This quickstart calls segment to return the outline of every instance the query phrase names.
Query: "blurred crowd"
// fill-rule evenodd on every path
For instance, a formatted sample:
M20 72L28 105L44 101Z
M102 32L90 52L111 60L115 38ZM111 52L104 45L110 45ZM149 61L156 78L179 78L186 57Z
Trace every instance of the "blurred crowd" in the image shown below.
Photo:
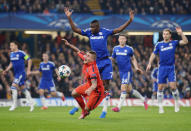
M136 14L143 14L141 15L150 14L161 14L159 15L168 14L191 14L191 1L189 0L98 0L100 4L101 10L102 11L106 14L128 14L130 9L134 10ZM23 13L43 13L47 14L52 13L63 13L64 11L64 7L69 7L78 13L91 13L91 12L90 8L86 5L87 0L0 0L0 12L4 12Z
M5 12L22 13L42 13L46 14L53 13L63 13L64 11L64 7L68 7L72 8L75 12L80 13L89 13L91 12L88 6L86 5L84 0L0 0L0 12Z
M102 9L105 13L106 14L128 14L130 8L134 10L136 14L143 14L141 15L150 14L161 14L159 15L168 14L191 14L191 1L189 0L99 0Z
M70 78L65 78L60 81L56 81L56 75L54 72L54 78L57 89L65 94L65 96L71 96L71 91L78 86L81 82L81 68L82 62L80 58L72 50L65 46L61 40L62 36L58 33L57 37L53 38L49 35L38 35L37 44L38 49L36 54L37 58L33 58L33 66L32 70L36 70L39 68L39 64L41 60L41 55L44 51L48 53L51 61L53 61L56 65L58 67L64 64L68 65L72 71ZM142 75L136 73L133 68L134 73L133 78L133 87L137 89L143 95L151 99L152 91L152 87L151 72L147 73L145 71L148 61L150 55L153 49L152 36L128 36L127 44L134 48L135 56L140 66L144 71ZM191 64L191 54L189 53L189 49L191 46L191 44L182 47L178 47L176 51L176 68L177 82L177 86L180 92L180 98L191 98L190 92L191 82L191 66L187 66ZM9 49L9 45L5 38L5 33L0 33L0 70L4 69L8 66L9 62L9 55L10 51ZM0 98L10 98L10 86L13 80L13 73L14 72L10 71L6 76L0 75ZM67 32L64 37L71 43L78 47L82 51L90 50L89 42L84 39L80 39L77 35L75 37L73 33ZM113 75L113 79L110 84L110 86L112 93L112 97L120 97L120 82L118 70L117 65L113 62L113 68L114 72ZM31 91L33 97L38 97L38 86L40 79L40 75L33 76L28 76L26 83L27 88ZM10 36L10 40L16 39L22 44L20 49L25 51L26 53L30 54L31 50L30 44L26 41L20 38L22 36L17 33L13 32ZM117 36L113 36L108 38L108 47L111 54L113 47L118 44L117 40ZM171 92L167 85L167 87L165 90L165 98L172 98ZM157 66L157 62L155 60L153 68ZM129 97L134 97L130 95Z

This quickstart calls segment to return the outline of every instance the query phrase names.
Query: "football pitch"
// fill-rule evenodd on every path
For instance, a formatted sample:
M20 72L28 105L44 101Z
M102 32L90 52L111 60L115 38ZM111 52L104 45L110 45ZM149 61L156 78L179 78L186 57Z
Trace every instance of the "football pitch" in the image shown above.
M91 113L86 119L82 120L78 120L81 111L79 111L74 115L69 115L69 111L73 107L49 107L48 110L41 110L37 106L33 112L29 112L29 107L19 107L13 112L8 111L8 107L0 107L0 131L191 131L191 108L187 107L181 107L180 113L175 113L173 107L165 107L165 114L158 114L158 107L150 107L146 112L143 107L123 107L122 111L118 113L111 112L111 107L109 108L107 116L105 119L100 119L99 116L101 113L102 108L100 107L91 112Z

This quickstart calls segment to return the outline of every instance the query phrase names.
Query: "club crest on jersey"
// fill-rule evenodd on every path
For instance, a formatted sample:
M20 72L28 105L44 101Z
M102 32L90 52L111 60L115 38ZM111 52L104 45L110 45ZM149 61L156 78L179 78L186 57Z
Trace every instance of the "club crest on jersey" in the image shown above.
M15 58L14 56L10 58L12 59L10 60L19 60L19 54L16 54Z

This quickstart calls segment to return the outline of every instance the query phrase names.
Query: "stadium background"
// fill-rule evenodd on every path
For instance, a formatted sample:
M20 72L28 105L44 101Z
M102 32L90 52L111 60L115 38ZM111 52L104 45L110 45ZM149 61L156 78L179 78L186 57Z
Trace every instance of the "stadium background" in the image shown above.
M135 18L131 25L122 33L127 33L128 40L127 44L133 47L135 52L135 55L141 68L145 70L150 55L157 40L162 40L161 31L167 27L175 31L175 26L181 26L187 35L189 40L189 44L183 47L179 47L176 51L176 64L177 84L181 98L190 99L191 75L191 56L190 52L191 18L190 16L191 12L191 2L188 0L173 0L169 1L165 0L155 0L151 1L147 0L95 0L43 0L0 0L0 69L4 70L9 63L9 42L15 40L21 43L20 49L23 50L29 54L33 60L33 70L38 69L38 65L41 60L41 56L42 52L46 52L50 55L50 60L54 62L58 68L61 65L65 64L71 67L72 73L70 77L66 78L59 82L55 81L57 89L63 92L66 97L70 97L73 89L78 86L80 82L81 66L81 61L72 51L63 45L61 38L65 38L74 45L83 50L89 50L90 48L88 39L73 33L70 28L68 21L64 13L64 7L71 7L74 11L72 17L79 28L88 28L91 20L98 19L103 27L112 29L124 23L129 18L128 13L131 8L135 11ZM150 98L152 93L152 82L150 76L151 72L147 73L145 71L142 75L134 73L133 81L133 85L141 94ZM7 99L11 99L10 94L10 86L13 79L13 72L11 71L5 76L0 75L0 98ZM119 97L120 93L120 83L118 71L116 64L113 64L114 74L112 82L110 84L112 91L112 97ZM32 97L37 98L39 97L37 88L41 76L29 76L27 80L26 84L32 94ZM113 47L118 44L116 35L108 38L108 48L111 53ZM165 91L165 98L173 98L168 87ZM180 39L174 31L173 33L173 39ZM156 67L156 60L153 66ZM23 97L21 93L20 97Z

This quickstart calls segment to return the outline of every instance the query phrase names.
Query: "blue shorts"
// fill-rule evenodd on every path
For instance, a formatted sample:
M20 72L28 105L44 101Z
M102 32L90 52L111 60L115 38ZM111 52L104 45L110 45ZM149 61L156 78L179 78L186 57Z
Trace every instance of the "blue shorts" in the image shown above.
M24 72L20 73L18 73L14 75L14 78L13 83L17 84L17 85L21 86L25 84L26 77L26 73Z
M101 76L102 80L108 80L112 79L113 73L112 63L110 59L108 58L101 60L97 60L96 62Z
M48 90L50 92L55 92L56 90L55 85L53 80L43 80L41 79L39 86L38 90L39 89Z
M156 92L158 91L158 84L159 83L155 82L153 84L153 90L151 91Z
M131 84L132 80L132 76L133 76L132 70L125 72L119 72L121 83L122 84Z
M174 65L172 66L159 66L158 73L158 84L166 84L168 79L168 82L176 82L176 78L175 67Z

